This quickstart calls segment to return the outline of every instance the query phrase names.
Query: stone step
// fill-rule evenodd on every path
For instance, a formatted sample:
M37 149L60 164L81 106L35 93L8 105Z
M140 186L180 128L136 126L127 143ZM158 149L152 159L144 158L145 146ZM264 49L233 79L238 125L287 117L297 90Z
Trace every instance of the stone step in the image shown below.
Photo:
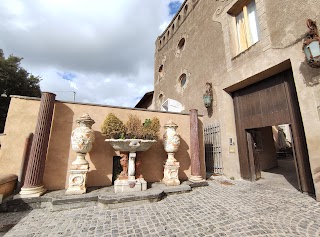
M188 182L185 182L177 186L167 186L162 183L153 183L150 188L145 191L125 193L114 193L113 188L111 187L97 188L92 190L88 189L89 193L78 195L65 195L65 190L54 191L46 193L43 197L22 198L16 195L6 199L0 206L0 212L8 212L23 211L42 208L48 209L52 211L56 211L86 207L91 206L97 206L110 209L121 208L129 206L155 202L159 201L166 197L167 195L178 194L192 191L192 183Z

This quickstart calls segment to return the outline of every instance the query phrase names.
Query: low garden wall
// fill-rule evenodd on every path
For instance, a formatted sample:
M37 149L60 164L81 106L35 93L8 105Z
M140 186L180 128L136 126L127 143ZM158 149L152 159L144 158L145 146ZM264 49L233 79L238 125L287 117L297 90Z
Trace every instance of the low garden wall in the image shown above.
M87 178L87 186L107 186L112 185L113 161L113 157L117 155L113 148L105 141L105 137L101 133L101 126L107 114L111 112L126 123L129 114L137 115L142 121L156 117L159 119L161 127L160 132L160 138L164 133L164 126L170 119L179 126L177 131L181 138L181 143L178 151L174 157L180 162L179 177L180 180L186 180L191 175L190 164L190 119L188 114L181 114L165 112L96 105L75 103L56 101L54 111L44 176L44 185L49 190L65 189L68 185L69 171L71 164L76 159L76 154L71 148L70 138L72 130L77 127L76 119L86 113L96 122L92 127L95 133L96 138L92 150L86 157L89 163L90 168ZM2 137L2 143L0 161L0 173L10 173L19 175L21 167L26 137L35 130L40 103L39 99L24 97L13 96L11 101L4 132L6 136ZM163 177L163 166L167 157L161 139L148 150L138 154L142 159L141 169L145 179L148 182L155 182L160 181ZM200 158L201 168L201 173L205 178L205 170L202 119L200 115L199 118Z

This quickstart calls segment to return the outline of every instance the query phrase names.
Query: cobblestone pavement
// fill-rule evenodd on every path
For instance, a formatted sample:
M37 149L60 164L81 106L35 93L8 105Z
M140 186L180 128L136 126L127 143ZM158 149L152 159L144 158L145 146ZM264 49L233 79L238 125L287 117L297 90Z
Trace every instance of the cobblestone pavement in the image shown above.
M98 207L90 207L56 212L40 209L28 212L12 213L0 213L0 229L3 235L5 228L9 228L15 224L13 228L7 232L5 236L138 236L230 236L238 237L249 236L309 236L320 237L320 204L310 197L291 189L278 188L263 184L240 181L234 181L235 186L227 182L209 181L209 186L194 189L191 193L171 195L159 202L118 209L109 210Z

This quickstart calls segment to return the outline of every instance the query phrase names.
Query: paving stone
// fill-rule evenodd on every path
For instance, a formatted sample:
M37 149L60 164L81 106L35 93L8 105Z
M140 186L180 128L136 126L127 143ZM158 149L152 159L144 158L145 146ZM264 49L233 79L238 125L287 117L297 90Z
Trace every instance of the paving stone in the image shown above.
M209 186L196 188L192 191L176 195L170 195L158 202L126 207L118 209L108 209L95 206L51 212L49 208L31 210L20 212L0 213L0 236L109 236L229 236L234 237L241 236L281 236L288 237L301 236L320 237L320 204L310 197L295 190L274 187L262 184L239 181L232 181L233 185L227 186L213 180L208 182ZM104 195L100 191L99 195Z

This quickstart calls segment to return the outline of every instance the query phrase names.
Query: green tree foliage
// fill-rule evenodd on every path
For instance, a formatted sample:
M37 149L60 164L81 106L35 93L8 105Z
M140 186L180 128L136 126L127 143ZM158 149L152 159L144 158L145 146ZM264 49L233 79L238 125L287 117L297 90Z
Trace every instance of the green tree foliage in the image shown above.
M35 76L29 73L20 65L22 58L11 55L6 58L4 54L2 49L0 49L0 95L6 94L8 98L0 97L0 133L3 132L8 109L10 101L10 95L18 95L36 97L41 97L41 92L39 83L41 79L37 76Z

